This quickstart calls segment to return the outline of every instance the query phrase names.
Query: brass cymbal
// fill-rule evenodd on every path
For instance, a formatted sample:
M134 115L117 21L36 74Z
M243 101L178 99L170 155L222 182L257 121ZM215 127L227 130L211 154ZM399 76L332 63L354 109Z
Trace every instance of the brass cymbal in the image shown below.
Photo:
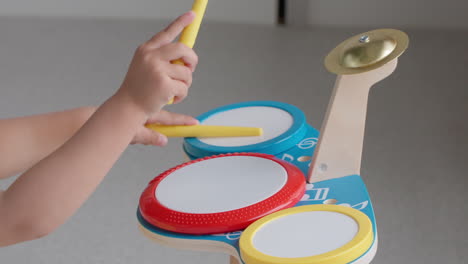
M409 40L407 34L401 31L393 29L379 29L353 36L340 44L328 54L325 60L325 66L328 71L341 75L357 74L369 71L380 67L390 61L398 57L408 48Z

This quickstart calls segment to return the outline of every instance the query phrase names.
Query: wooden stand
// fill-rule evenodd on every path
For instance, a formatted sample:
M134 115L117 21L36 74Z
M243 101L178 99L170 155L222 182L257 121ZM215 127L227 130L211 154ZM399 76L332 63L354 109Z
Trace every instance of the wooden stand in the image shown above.
M238 259L232 256L230 256L230 264L242 264L237 260Z
M364 136L369 90L376 83L390 75L395 69L397 65L397 59L395 59L380 68L368 72L352 75L338 75L330 102L324 119L318 144L309 172L308 183L315 182L341 177L348 175L360 175L360 171Z

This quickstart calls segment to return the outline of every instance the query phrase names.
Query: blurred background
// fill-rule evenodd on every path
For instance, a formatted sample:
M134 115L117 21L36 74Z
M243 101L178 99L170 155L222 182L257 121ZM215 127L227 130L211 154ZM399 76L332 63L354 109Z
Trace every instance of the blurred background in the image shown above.
M276 100L296 105L306 113L309 123L319 130L336 76L327 72L323 66L323 59L332 49L347 38L362 32L384 27L403 30L410 36L410 47L400 60L395 73L371 89L362 168L362 174L374 202L379 232L379 249L373 263L380 264L412 263L437 264L441 263L468 264L468 230L466 225L468 214L468 152L468 103L468 1L405 0L210 0L195 49L200 58L189 97L181 104L169 106L168 110L196 116L221 105L251 100ZM60 110L87 105L99 105L118 89L136 47L164 28L171 20L192 7L192 0L80 0L0 0L0 119ZM135 214L139 196L148 182L158 174L184 160L180 139L172 139L166 148L130 146L89 200L66 224L46 238L0 249L0 264L45 263L49 264L114 263L229 263L225 254L182 251L152 243L138 232ZM14 178L0 182L0 188L6 189Z
M466 14L468 3L454 0L441 1L431 0L427 1L421 0L406 1L402 0L386 1L358 0L349 1L343 0L328 1L324 0L239 0L235 1L223 0L209 2L209 10L206 14L206 20L216 22L229 22L233 23L273 25L278 21L278 15L287 17L286 22L290 25L350 27L378 27L387 26L426 29L468 29L468 18ZM174 1L122 0L84 0L80 1L64 0L43 0L39 1L29 0L1 0L0 15L4 16L19 17L29 16L36 17L67 17L88 18L93 17L100 18L165 20L174 18L174 15L184 11L191 1L183 0Z

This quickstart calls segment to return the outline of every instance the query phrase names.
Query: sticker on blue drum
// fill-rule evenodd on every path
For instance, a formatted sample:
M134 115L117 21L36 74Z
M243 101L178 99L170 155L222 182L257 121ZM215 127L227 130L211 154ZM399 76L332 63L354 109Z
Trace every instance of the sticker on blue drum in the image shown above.
M263 129L263 135L255 137L234 137L212 138L186 138L184 142L184 150L190 159L195 159L215 155L230 153L261 153L273 155L279 158L292 163L297 166L306 174L318 139L319 132L314 128L307 124L304 113L298 108L292 105L284 103L271 101L253 101L228 105L214 109L198 117L201 124L208 125L258 127Z

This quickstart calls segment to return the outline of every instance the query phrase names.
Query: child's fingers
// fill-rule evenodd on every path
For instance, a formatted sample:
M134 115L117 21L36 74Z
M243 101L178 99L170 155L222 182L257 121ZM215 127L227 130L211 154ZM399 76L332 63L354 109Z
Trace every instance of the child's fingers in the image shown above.
M188 87L190 87L192 83L192 72L188 67L180 65L175 64L168 66L168 71L167 73L169 77L175 80L181 81L185 83Z
M167 144L168 140L168 138L164 135L162 134L147 128L145 128L145 130L149 131L148 137L144 139L150 144L156 146L164 146Z
M131 144L153 145L156 146L164 146L167 144L168 140L166 136L153 130L149 129L145 127L142 127L132 141Z
M182 60L187 67L194 71L198 63L198 55L194 51L194 50L181 43L171 43L157 50L157 52L161 59L165 60L170 61Z
M181 102L187 95L188 93L188 86L185 82L177 81L179 80L174 80L173 82L172 89L174 97L173 105L174 104Z
M196 125L199 123L198 120L192 117L187 115L170 112L163 110L159 111L155 116L149 118L147 123L156 123L164 125Z
M183 29L192 23L196 15L194 11L188 11L182 15L172 22L169 26L164 29L164 32L167 32L171 37L175 39L182 31Z
M195 17L195 13L193 11L189 11L179 17L175 20L167 27L165 29L154 36L147 42L148 46L152 48L158 48L171 42L175 40L178 35L182 32L184 28L191 24Z

